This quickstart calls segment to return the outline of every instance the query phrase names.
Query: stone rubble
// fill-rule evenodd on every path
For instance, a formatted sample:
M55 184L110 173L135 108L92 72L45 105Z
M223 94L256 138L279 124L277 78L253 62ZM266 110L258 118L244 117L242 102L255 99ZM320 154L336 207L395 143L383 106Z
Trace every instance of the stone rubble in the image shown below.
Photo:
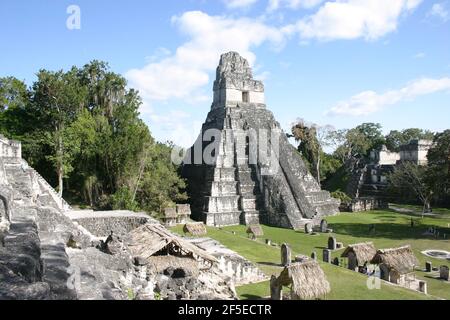
M154 220L130 213L92 213L92 217L86 217L87 212L72 212L66 202L57 198L57 193L20 157L20 153L10 150L10 145L1 142L2 152L10 156L0 158L0 300L114 300L137 299L236 299L236 293L232 282L229 277L222 274L217 265L207 270L200 270L194 275L183 269L183 264L176 270L171 270L170 261L166 261L167 266L162 269L150 265L148 260L132 256L128 248L127 232L145 223L158 223ZM191 265L198 266L197 260L188 258ZM161 256L161 261L170 260L173 256ZM105 223L94 222L96 217Z

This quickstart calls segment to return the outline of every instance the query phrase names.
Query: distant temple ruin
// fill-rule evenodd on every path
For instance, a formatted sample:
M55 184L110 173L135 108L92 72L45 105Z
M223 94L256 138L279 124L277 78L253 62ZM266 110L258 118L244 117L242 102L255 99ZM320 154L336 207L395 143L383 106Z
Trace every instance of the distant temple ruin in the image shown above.
M413 139L409 143L401 145L398 152L391 151L383 144L379 149L375 149L370 152L369 159L365 161L360 161L359 166L355 168L347 187L346 193L353 198L373 198L389 200L391 196L386 192L388 185L388 177L393 171L396 166L402 163L408 162L423 166L428 165L428 153L433 145L433 141L420 139L422 140ZM368 210L377 209L377 207L369 206Z
M243 224L248 225L262 223L287 228L301 229L307 223L319 224L323 216L332 215L338 212L339 201L331 198L329 193L321 190L318 184L306 167L295 147L291 145L270 111L266 109L263 83L254 79L248 62L236 52L229 52L221 56L214 85L214 100L199 137L184 159L182 174L187 180L193 219L204 221L207 225L220 226Z

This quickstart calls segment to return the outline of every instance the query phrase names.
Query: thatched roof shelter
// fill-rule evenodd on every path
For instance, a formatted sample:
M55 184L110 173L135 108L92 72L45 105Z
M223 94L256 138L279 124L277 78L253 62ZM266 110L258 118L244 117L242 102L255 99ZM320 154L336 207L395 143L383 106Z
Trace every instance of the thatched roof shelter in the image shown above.
M252 234L256 237L259 237L264 236L264 233L262 228L261 225L257 224L259 225L254 224L256 225L249 225L246 232L248 233L246 234Z
M178 215L177 212L176 208L166 208L164 209L163 218L170 219L176 219Z
M176 207L176 211L179 216L189 216L191 215L191 211L190 206L189 204L177 204Z
M358 265L362 265L366 263L366 262L370 262L377 252L377 251L373 243L374 242L364 242L366 243L361 243L348 245L344 252L342 253L341 257L348 257L350 253L353 253L356 257Z
M187 256L209 262L213 263L218 261L216 258L205 251L169 231L163 226L159 224L146 224L130 232L130 239L131 239L129 247L133 256L138 256L147 259L153 256L162 255Z
M185 270L189 273L194 276L198 276L200 270L198 264L194 259L187 257L165 256L153 256L147 259L149 268L157 273L161 273L165 270L170 267L177 269L180 268Z
M405 274L410 273L414 271L414 267L418 265L419 263L409 245L401 247L397 248L384 249L378 250L374 257L372 258L371 263L381 265L379 264L383 264L390 269L396 270L400 274Z
M201 222L197 223L188 223L184 225L183 230L184 233L189 233L194 236L203 236L207 234L207 230L205 224Z
M280 288L283 286L291 286L291 298L297 300L317 299L327 294L331 291L330 285L326 278L325 274L317 262L313 260L309 260L301 263L295 263L285 267L276 281L276 285Z

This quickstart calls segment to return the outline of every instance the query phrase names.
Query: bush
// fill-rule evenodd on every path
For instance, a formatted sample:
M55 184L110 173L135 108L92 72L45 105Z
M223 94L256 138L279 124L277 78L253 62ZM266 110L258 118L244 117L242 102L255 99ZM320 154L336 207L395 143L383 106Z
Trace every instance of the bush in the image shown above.
M121 187L116 193L111 196L111 205L114 210L125 210L138 211L138 207L137 203L133 199L133 195L131 190L127 187Z
M348 204L352 201L351 197L349 197L346 193L341 191L342 190L338 190L336 191L331 193L331 195L332 197L340 200L342 204Z

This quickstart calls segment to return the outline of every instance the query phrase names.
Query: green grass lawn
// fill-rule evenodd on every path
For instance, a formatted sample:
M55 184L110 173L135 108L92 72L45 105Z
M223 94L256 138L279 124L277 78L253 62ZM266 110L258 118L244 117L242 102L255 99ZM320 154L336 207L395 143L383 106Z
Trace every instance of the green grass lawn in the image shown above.
M448 261L433 259L425 256L420 252L427 249L440 249L450 251L450 240L437 240L421 235L430 226L438 227L450 236L450 230L447 226L450 221L448 217L427 217L423 219L414 216L415 228L410 226L411 216L388 211L372 211L363 213L345 213L326 218L334 232L332 235L345 245L366 241L373 241L377 248L389 248L410 244L416 256L420 262L420 266L424 268L426 261L431 261L435 267L444 264L450 265ZM313 251L317 252L319 262L322 257L322 251L326 246L329 234L310 235L292 230L263 226L264 237L255 241L249 240L245 235L246 226L234 226L221 229L215 228L208 228L208 236L219 241L226 246L253 262L258 264L262 271L269 275L273 274L278 275L280 271L280 247L266 246L264 239L270 239L277 244L288 243L291 247L294 254L304 254L309 256ZM368 289L366 276L351 271L344 268L320 262L321 266L326 274L331 286L331 293L324 299L428 299L436 297L450 299L450 284L432 277L424 272L416 271L417 277L427 281L430 297L413 291L383 283L381 289ZM236 288L241 299L253 299L266 297L270 295L268 282L246 285ZM333 257L339 257L343 250L333 252ZM371 224L375 224L375 230L369 234L369 228ZM181 227L177 227L173 230L181 233Z
M433 214L436 214L436 218L450 218L450 209L448 208L433 208ZM407 209L415 211L419 213L423 211L423 207L419 205L398 204L397 204L393 203L393 205Z

